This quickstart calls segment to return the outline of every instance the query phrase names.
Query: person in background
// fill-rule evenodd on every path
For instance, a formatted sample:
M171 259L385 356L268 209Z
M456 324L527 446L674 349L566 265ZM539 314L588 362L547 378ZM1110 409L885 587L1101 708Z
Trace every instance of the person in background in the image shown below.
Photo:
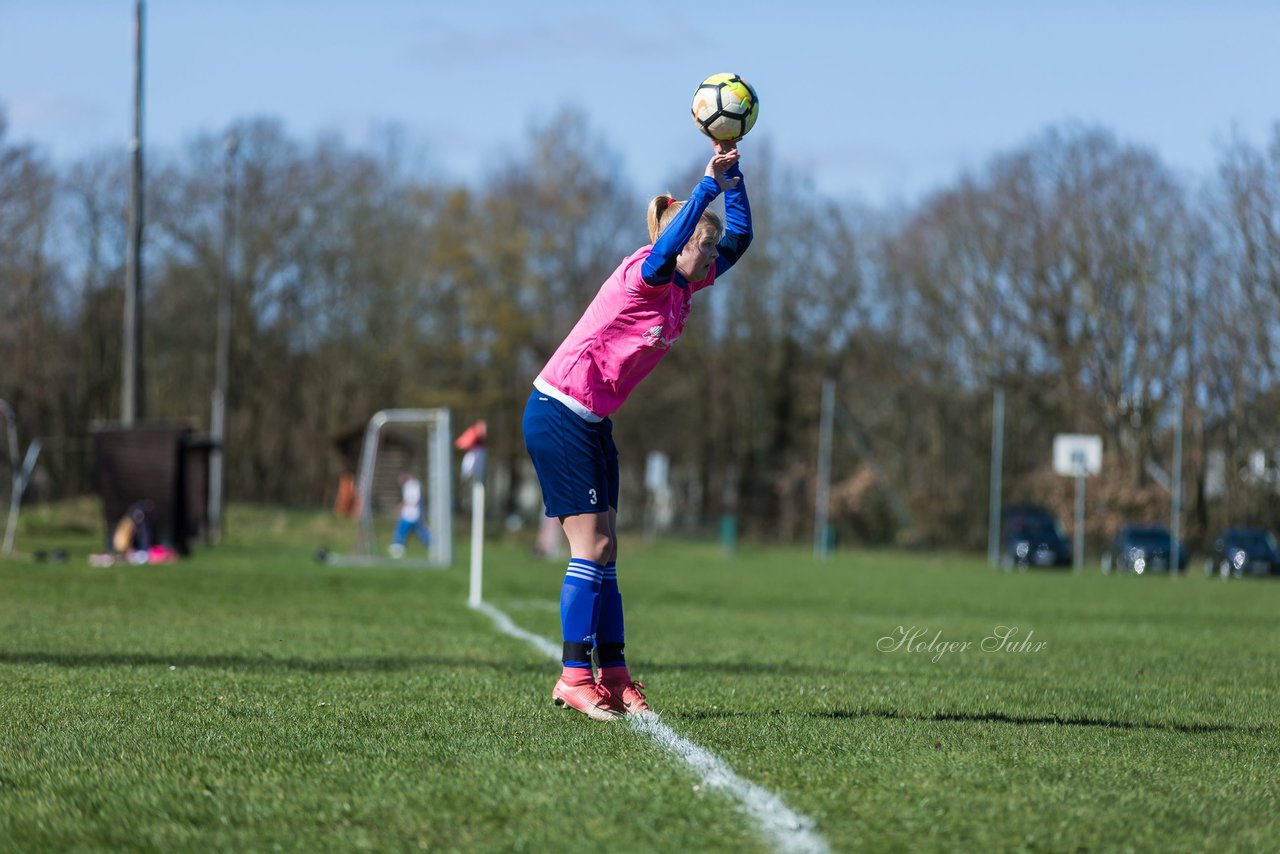
M398 519L389 551L391 558L400 558L404 555L406 542L410 533L414 533L425 547L431 545L431 537L422 517L422 494L420 482L408 472L400 472L399 479L401 494Z

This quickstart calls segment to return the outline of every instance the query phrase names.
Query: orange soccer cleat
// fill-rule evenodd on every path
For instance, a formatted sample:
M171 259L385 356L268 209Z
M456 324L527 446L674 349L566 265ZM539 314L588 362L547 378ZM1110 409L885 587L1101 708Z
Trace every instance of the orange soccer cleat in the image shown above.
M552 693L552 699L557 707L574 709L595 720L606 721L620 717L621 713L617 708L618 702L607 689L593 681L575 685L567 683L563 677L557 681Z

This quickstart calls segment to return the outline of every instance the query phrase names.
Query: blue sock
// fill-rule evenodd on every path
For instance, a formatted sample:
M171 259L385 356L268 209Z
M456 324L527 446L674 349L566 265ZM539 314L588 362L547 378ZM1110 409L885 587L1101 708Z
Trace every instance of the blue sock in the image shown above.
M595 627L594 623L601 586L602 566L589 560L573 557L569 562L562 588L561 605L562 638L564 643L563 664L567 667L591 667L591 649L594 644Z
M623 651L625 637L622 599L617 579L616 562L609 562L603 569L599 598L600 604L596 638L601 667L626 666Z

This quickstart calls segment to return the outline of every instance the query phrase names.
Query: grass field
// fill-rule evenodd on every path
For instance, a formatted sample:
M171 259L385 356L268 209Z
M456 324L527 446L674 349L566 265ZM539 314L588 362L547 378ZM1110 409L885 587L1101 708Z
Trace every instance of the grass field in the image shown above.
M176 566L93 569L84 562L93 535L67 527L67 516L28 516L18 543L25 552L65 545L73 558L64 564L0 561L0 850L126 849L141 850L769 850L749 815L627 724L596 724L548 703L556 665L466 606L466 554L447 572L333 569L315 564L312 548L347 539L324 517L236 508L229 542ZM625 542L618 572L627 603L629 660L666 724L812 820L832 850L1275 850L1280 829L1280 626L1280 582L1209 582L1196 572L1179 579L993 573L979 560L961 556L844 552L817 566L805 550L744 548L733 558L711 545ZM487 553L486 598L525 629L557 641L560 564L533 561L519 545L493 542ZM981 648L1003 626L1017 628L1002 651Z

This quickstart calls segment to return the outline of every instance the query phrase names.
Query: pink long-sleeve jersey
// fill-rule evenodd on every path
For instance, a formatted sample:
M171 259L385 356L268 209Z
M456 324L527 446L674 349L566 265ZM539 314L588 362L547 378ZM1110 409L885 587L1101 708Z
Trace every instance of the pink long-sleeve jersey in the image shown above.
M584 314L548 362L533 385L542 393L561 401L587 421L600 421L618 409L637 384L648 375L680 336L689 316L691 299L696 292L715 283L714 267L703 280L681 287L673 283L655 287L643 283L640 267L653 248L650 244L627 257L602 286Z

